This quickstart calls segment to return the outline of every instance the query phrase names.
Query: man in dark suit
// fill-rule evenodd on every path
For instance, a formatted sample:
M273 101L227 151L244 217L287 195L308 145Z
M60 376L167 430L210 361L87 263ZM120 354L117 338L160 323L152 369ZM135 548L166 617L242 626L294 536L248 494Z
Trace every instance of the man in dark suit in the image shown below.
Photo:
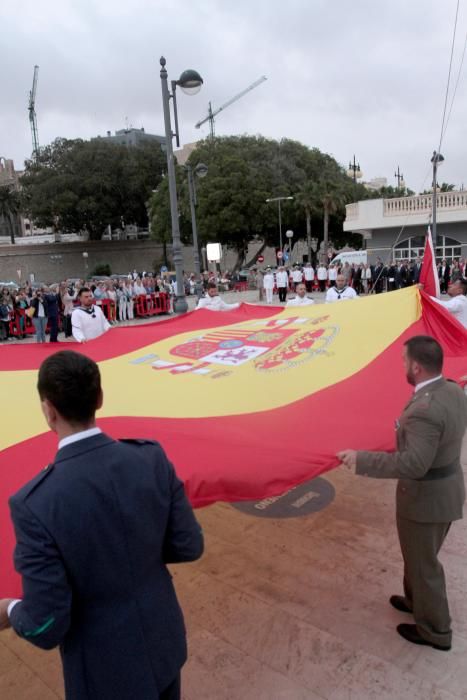
M440 293L446 293L449 285L450 277L450 267L444 258L438 266L438 275L440 283Z
M467 424L467 397L457 384L445 380L442 376L443 351L437 341L428 336L417 336L406 341L404 349L404 360L408 382L415 387L414 394L396 425L397 435L397 451L393 453L346 450L337 454L345 465L361 476L398 479L396 501L398 534L404 562L404 596L394 595L390 598L391 605L400 611L413 614L416 625L399 624L396 631L407 641L445 651L451 648L452 634L443 567L438 559L438 554L453 520L461 519L465 493L464 481L460 460L462 442Z
M404 260L399 268L399 273L400 285L402 288L406 288L412 284L411 279L411 274L409 269L408 262Z
M19 636L46 650L60 645L67 700L177 700L180 696L180 670L187 656L184 623L167 564L195 560L203 553L203 537L181 483L159 443L145 440L114 441L95 426L95 413L103 404L99 369L93 361L77 352L63 351L48 357L39 369L38 389L43 412L50 428L58 434L59 448L54 461L9 500L16 534L15 565L23 580L23 600L0 600L0 629L11 625Z
M392 291L396 290L400 288L400 277L399 270L395 261L393 261L388 268L387 273L387 290Z
M421 259L417 257L413 265L412 270L412 284L418 284L420 280L420 276L422 267Z
M54 286L46 290L44 295L45 309L50 331L50 342L58 342L58 329L61 301L56 284Z
M376 265L374 267L372 276L373 288L376 294L382 293L384 291L385 269L382 260L378 256Z

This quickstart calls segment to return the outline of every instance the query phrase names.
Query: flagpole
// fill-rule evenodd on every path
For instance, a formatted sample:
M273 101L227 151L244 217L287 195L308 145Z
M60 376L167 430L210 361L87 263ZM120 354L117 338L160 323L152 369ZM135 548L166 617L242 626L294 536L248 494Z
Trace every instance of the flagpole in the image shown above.
M432 156L431 161L433 165L433 184L432 207L432 237L434 252L434 256L436 261L437 237L437 169L438 165L444 161L444 157L438 152L434 151Z

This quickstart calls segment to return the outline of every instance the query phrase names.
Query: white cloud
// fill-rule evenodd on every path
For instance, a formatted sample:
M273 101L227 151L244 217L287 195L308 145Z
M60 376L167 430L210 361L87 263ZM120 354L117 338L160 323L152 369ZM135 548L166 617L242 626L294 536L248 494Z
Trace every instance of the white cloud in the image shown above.
M2 110L0 116L0 155L14 158L18 167L31 150L27 105L34 64L41 66L36 104L41 144L59 136L87 138L126 126L125 121L154 133L163 133L158 57L165 54L170 79L175 79L187 67L197 68L205 80L204 88L194 99L180 95L179 106L182 141L186 143L207 134L207 126L198 132L193 125L206 114L209 100L216 108L265 73L269 80L221 113L216 122L217 134L261 133L272 138L291 137L331 153L344 165L355 154L368 178L385 175L394 184L393 172L399 164L408 184L415 190L422 186L432 151L438 144L456 2L427 3L423 0L393 0L391 4L366 0L327 2L323 0L248 0L191 0L135 0L126 4L100 0L44 0L40 3L24 0L1 6L2 43L0 49ZM456 101L442 150L446 159L439 177L459 184L466 180L463 129L466 107L466 67L460 81ZM467 17L460 15L452 81L454 82L466 31Z

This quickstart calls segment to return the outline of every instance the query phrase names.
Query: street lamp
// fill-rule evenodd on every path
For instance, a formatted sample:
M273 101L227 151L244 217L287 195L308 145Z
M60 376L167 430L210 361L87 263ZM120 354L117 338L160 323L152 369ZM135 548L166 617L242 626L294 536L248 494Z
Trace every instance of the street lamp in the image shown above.
M188 95L196 94L200 90L203 80L195 70L187 70L182 73L178 81L171 81L172 94L168 90L168 77L165 58L161 56L160 61L161 68L160 72L165 131L168 178L171 216L173 260L176 274L176 295L173 307L175 312L184 313L189 309L186 301L183 276L183 263L180 236L174 159L172 141L174 135L178 147L180 144L179 138L178 117L176 99L176 89L177 85ZM172 131L170 109L170 101L172 97L173 102L175 133Z
M84 265L84 279L86 279L88 266L88 252L84 251L82 254Z
M185 169L187 172L187 177L189 189L189 195L192 226L194 257L194 264L196 277L199 278L201 272L197 231L196 214L195 208L197 204L196 188L194 175L200 178L207 176L208 168L204 163L200 163L194 167L194 170L190 164L185 165Z
M292 200L295 198L292 196L283 196L281 197L269 198L265 199L266 203L275 202L279 203L278 204L279 231L280 249L282 252L282 230L281 207L281 202L285 200Z
M432 207L432 211L433 233L432 237L433 241L434 254L436 260L437 238L437 170L438 164L440 164L444 161L444 157L439 153L433 151L431 162L433 165L433 184Z
M293 235L294 235L292 230L287 230L286 232L286 236L288 240L289 247L290 253L290 264L293 265L292 252L292 241Z
M353 158L353 162L349 162L349 167L347 173L348 176L352 178L355 184L356 184L357 179L361 178L363 175L362 171L361 171L359 163L356 163L355 156L354 154Z
M405 183L403 178L403 174L400 171L399 166L398 164L397 169L397 170L394 174L394 176L397 180L397 190L405 188Z

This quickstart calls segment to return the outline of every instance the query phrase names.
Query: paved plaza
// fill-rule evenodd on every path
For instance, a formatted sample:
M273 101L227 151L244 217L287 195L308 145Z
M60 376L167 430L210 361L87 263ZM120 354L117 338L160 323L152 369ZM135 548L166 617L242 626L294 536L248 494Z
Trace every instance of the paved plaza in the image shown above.
M198 562L170 567L186 618L190 658L183 671L183 700L467 700L467 564L467 520L454 523L440 556L446 569L454 634L452 650L448 653L409 644L396 634L396 625L411 619L390 607L387 600L392 593L401 593L402 564L395 527L394 508L395 481L358 478L341 468L322 475L335 489L333 500L322 510L301 517L275 518L255 517L222 502L197 511L206 539L205 555ZM10 631L0 633L0 700L55 700L64 696L58 651L44 652L29 645ZM257 292L224 295L227 301L243 298L252 301ZM467 471L467 438L463 449L463 467Z

